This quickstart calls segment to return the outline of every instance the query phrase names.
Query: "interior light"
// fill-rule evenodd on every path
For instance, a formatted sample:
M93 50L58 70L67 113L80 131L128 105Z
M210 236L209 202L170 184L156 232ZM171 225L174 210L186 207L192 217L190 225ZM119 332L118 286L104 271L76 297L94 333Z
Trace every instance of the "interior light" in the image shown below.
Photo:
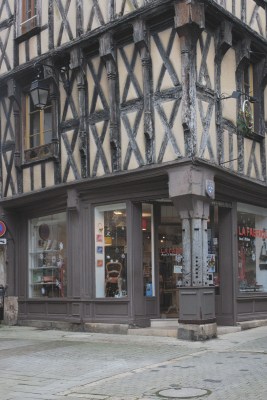
M120 211L114 211L114 214L117 215L122 215L122 212Z

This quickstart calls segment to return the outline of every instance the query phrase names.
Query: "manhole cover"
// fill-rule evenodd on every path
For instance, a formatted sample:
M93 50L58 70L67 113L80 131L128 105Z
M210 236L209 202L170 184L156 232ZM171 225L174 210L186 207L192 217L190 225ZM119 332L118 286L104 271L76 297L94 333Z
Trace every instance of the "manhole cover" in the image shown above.
M166 389L159 392L159 395L163 397L178 398L188 398L200 396L204 396L204 395L208 394L208 391L204 389L194 388L179 388L181 389L175 388L171 388L173 389Z

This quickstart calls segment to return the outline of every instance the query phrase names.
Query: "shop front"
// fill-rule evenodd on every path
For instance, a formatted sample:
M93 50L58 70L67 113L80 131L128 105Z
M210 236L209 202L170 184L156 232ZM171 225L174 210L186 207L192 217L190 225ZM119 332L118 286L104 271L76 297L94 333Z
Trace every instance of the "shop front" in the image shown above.
M86 323L107 323L126 324L130 326L149 326L151 319L160 318L165 319L174 318L186 323L193 321L197 324L216 321L221 325L234 325L239 321L267 318L267 209L240 201L233 191L232 197L223 193L219 183L216 198L207 197L203 188L208 173L205 169L188 167L179 169L176 179L189 172L201 177L201 193L186 194L182 185L172 187L174 176L164 174L154 179L145 179L117 185L107 184L98 189L81 186L43 198L34 199L29 196L23 205L15 198L13 207L5 210L6 222L10 232L13 228L14 245L10 240L8 247L10 265L16 266L14 273L9 269L10 290L17 291L19 304L18 321L23 324L41 320L47 323L69 323L81 327Z

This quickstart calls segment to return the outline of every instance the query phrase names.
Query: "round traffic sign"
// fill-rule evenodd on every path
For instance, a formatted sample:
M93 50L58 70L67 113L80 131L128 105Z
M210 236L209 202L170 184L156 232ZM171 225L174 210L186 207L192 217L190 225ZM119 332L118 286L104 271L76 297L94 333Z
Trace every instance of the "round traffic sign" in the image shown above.
M1 237L5 234L6 230L6 228L5 224L1 221L0 222L0 237Z

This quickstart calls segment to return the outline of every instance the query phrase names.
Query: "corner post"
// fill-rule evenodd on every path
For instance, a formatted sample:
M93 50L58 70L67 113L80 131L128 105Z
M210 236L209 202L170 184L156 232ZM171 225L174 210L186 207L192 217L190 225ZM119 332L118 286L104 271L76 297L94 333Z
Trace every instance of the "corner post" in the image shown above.
M205 15L204 4L199 3L195 0L176 0L174 4L175 10L175 28L180 38L182 66L182 123L184 131L185 152L186 156L193 156L197 154L197 131L196 108L196 44L205 26Z
M142 61L143 83L144 109L144 132L146 140L146 163L150 164L154 162L154 131L153 112L152 95L153 89L152 84L151 57L149 49L148 34L146 25L144 20L140 19L136 19L133 23L133 27L134 29L133 34L134 38L134 42L139 52Z

